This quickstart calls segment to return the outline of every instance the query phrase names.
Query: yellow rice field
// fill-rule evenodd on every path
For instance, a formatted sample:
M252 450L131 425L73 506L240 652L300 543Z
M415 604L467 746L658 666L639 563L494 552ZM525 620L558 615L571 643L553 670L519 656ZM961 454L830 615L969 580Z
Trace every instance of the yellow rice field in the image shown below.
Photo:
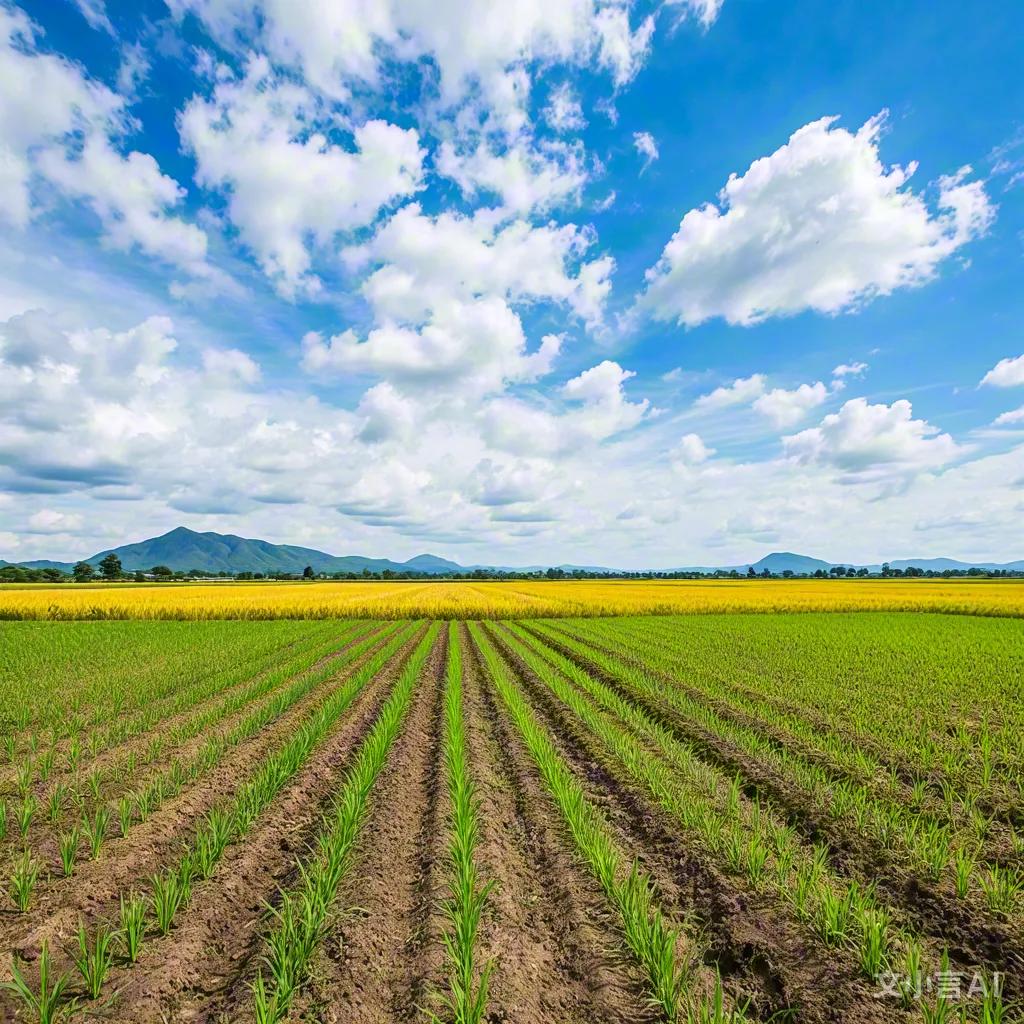
M922 611L1024 618L1024 581L874 580L689 580L685 581L563 581L483 582L468 581L237 583L136 585L10 585L0 588L0 619L169 619L384 618L486 619L535 617L732 612L865 611Z

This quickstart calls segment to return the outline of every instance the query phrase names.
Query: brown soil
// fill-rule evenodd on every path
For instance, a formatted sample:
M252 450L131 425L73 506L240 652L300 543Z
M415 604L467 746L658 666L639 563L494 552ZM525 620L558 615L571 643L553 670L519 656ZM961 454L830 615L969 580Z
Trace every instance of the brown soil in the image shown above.
M444 851L446 786L442 757L444 676L447 648L446 631L442 630L429 656L406 719L373 790L370 811L362 827L357 858L337 902L340 908L311 966L310 981L294 1005L292 1018L335 1024L424 1020L420 1007L435 1006L432 997L442 986L440 902Z
M529 756L488 680L464 626L461 635L465 669L464 704L471 769L478 785L483 826L479 854L483 877L495 881L482 934L481 962L494 959L487 1022L586 1024L639 1021L650 1018L636 976L621 957L622 942L612 929L609 915L600 912L605 896L568 852L565 830Z
M681 715L666 703L637 695L590 662L544 638L552 646L635 705L641 707L682 740L692 746L701 757L729 775L741 774L745 795L770 802L808 842L825 844L829 850L829 861L835 872L877 887L878 895L896 909L918 933L935 941L940 948L948 948L951 960L972 970L982 966L1024 978L1024 938L1018 925L995 920L978 906L956 897L948 883L941 888L900 864L891 853L856 830L815 811L804 789L777 771L746 753L728 740L706 730Z
M718 971L738 1001L750 1000L748 1015L757 1020L796 1012L801 1022L879 1022L902 1018L871 997L875 987L859 976L850 954L818 946L808 931L782 911L770 897L726 875L700 851L690 847L672 818L659 808L646 790L618 778L616 765L596 740L504 641L499 631L492 634L534 707L551 730L559 751L575 768L591 800L600 807L617 834L617 842L654 878L664 907L676 920L692 922L689 931L699 930L707 944L706 963Z

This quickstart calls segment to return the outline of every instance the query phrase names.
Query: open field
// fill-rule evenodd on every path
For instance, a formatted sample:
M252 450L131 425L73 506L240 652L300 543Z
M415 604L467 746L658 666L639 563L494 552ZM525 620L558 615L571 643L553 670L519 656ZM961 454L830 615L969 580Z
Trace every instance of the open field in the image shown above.
M1024 981L1024 624L1013 618L888 613L437 621L0 622L0 982L0 1020L174 1021L473 1022L799 1021L1006 1024Z
M0 586L0 620L45 619L297 619L378 618L492 619L569 616L658 615L725 612L868 611L930 611L957 614L1023 617L1024 613L1024 581L958 580L798 580L582 581L470 582L462 581L394 582L313 582L182 584L122 584L16 585Z

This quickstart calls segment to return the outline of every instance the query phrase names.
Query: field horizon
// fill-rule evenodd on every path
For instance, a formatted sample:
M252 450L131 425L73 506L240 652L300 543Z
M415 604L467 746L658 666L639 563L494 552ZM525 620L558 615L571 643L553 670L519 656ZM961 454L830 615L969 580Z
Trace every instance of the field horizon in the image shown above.
M851 579L701 580L383 581L283 581L275 582L22 584L0 585L0 620L37 619L266 619L397 618L494 619L527 617L701 614L722 612L893 611L935 611L954 614L1024 617L1024 580L1004 579Z

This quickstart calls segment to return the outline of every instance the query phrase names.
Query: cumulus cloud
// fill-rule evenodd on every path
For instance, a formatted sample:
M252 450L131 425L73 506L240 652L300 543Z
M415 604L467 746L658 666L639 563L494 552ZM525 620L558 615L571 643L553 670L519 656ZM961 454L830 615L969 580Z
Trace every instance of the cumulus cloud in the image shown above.
M583 403L584 407L576 416L576 424L587 433L596 438L604 438L631 428L647 415L651 403L646 399L632 403L626 398L623 386L626 381L636 376L635 372L626 370L614 361L605 360L565 383L561 391L567 398Z
M181 204L186 192L176 181L161 172L156 160L148 154L135 151L123 156L114 150L106 138L93 134L77 153L55 148L44 151L39 158L39 166L43 173L66 194L81 199L90 205L101 221L109 245L127 251L137 245L145 254L167 261L200 277L211 274L206 262L207 236L203 230L172 215L170 211Z
M517 213L547 210L571 200L578 200L587 178L581 146L550 142L541 149L522 139L498 152L487 143L482 141L473 149L461 151L448 140L441 144L435 162L439 173L454 180L468 197L472 198L481 193L496 195L503 206Z
M689 433L684 435L672 453L673 461L689 466L699 465L705 462L715 454L715 449L709 448L697 433Z
M695 403L695 408L704 411L710 411L753 402L765 392L766 379L764 375L755 373L749 377L735 379L732 384L718 387L708 394L700 396Z
M833 379L841 379L851 376L856 377L862 376L869 368L867 363L863 362L855 362L848 364L841 364L835 367L832 372Z
M659 151L654 137L648 132L634 132L633 137L634 148L641 157L643 162L641 172L642 173L655 161L659 158Z
M229 216L265 270L285 296L319 291L320 282L312 273L311 242L325 247L340 233L371 224L383 207L414 192L420 183L423 156L417 131L370 119L354 129L354 151L329 141L330 119L315 96L304 87L274 75L266 58L253 58L243 78L218 82L210 99L194 96L178 118L182 139L197 159L196 179L202 185L227 192Z
M86 202L100 219L108 244L123 250L137 249L197 276L213 277L206 260L207 234L173 213L184 197L184 190L161 170L152 156L135 150L123 155L116 142L131 126L123 98L104 85L92 80L81 67L53 54L38 52L39 29L17 9L0 8L0 188L4 196L0 216L16 227L25 228L35 213L31 185L37 174L67 198ZM105 18L103 4L84 4L82 12Z
M1024 386L1024 355L1016 357L1008 357L1001 360L990 370L985 374L980 383L984 385L1003 388L1007 387Z
M367 244L347 250L344 258L352 270L368 272L361 289L373 312L374 325L364 335L351 328L329 338L312 331L303 340L303 366L310 374L361 373L384 377L403 391L426 385L449 392L491 394L503 391L510 384L534 381L550 372L562 345L561 335L547 334L536 345L529 342L517 307L544 301L568 307L590 326L599 324L613 262L604 256L584 263L582 258L593 241L590 234L571 225L535 227L520 219L508 220L490 210L471 217L453 213L426 216L418 205L412 203L394 215Z
M610 360L606 360L567 381L560 390L563 397L573 404L563 412L557 413L517 398L501 396L488 403L481 412L482 431L488 444L500 450L520 455L562 457L592 448L596 444L632 429L648 416L651 410L647 398L636 402L628 400L623 385L636 375Z
M415 411L413 403L399 392L389 383L384 381L367 390L356 409L356 415L364 420L359 434L360 439L369 443L389 441L408 441L415 427Z
M792 315L808 309L833 315L900 288L919 286L932 279L941 263L971 240L986 232L995 214L981 182L967 180L970 167L938 180L937 213L907 184L917 165L885 167L878 154L878 142L885 120L883 112L854 133L836 126L836 117L826 117L802 127L778 151L753 163L743 175L732 175L714 203L687 212L656 265L646 272L647 287L639 302L657 318L693 326L719 316L731 324L750 325L770 317Z
M27 526L28 532L40 534L57 534L77 531L83 524L82 516L75 513L69 513L47 508L43 508L33 514L29 518Z
M325 340L314 331L303 338L303 366L309 373L349 372L381 375L406 386L429 384L438 388L461 388L479 392L501 391L510 382L535 380L549 372L561 345L558 336L547 335L536 350L530 353L520 319L501 299L490 297L470 302L446 301L436 304L427 323L418 328L387 324L371 330L363 341L351 329Z
M899 399L890 405L869 403L863 398L855 398L846 402L838 412L825 416L820 425L783 438L784 451L800 464L821 464L840 470L848 481L855 482L888 476L911 475L947 465L966 452L951 437L926 421L913 418L911 402Z
M507 220L487 209L469 217L452 211L428 217L415 202L396 212L366 245L346 251L345 260L352 269L373 268L361 289L379 319L413 323L426 319L437 303L452 299L467 301L484 296L498 296L512 304L547 300L565 304L589 324L599 323L610 284L608 279L614 265L608 256L582 262L594 242L593 234L570 224L534 226L522 219Z
M823 382L819 381L812 385L802 384L792 391L779 388L768 391L753 402L753 409L770 419L777 428L789 428L800 422L810 410L821 405L827 400L829 392Z
M313 5L278 0L169 0L170 9L179 17L192 11L224 45L233 48L263 47L275 62L299 70L316 89L336 99L348 99L354 86L381 86L384 76L382 63L395 60L417 64L427 59L437 68L437 88L443 109L472 101L480 104L499 127L516 133L523 128L533 65L601 66L618 86L633 78L648 53L655 22L651 16L632 26L629 5L601 4L594 0L573 0L569 3L519 5L513 18L505 7L483 0L426 5L408 0L341 0L337 3Z

